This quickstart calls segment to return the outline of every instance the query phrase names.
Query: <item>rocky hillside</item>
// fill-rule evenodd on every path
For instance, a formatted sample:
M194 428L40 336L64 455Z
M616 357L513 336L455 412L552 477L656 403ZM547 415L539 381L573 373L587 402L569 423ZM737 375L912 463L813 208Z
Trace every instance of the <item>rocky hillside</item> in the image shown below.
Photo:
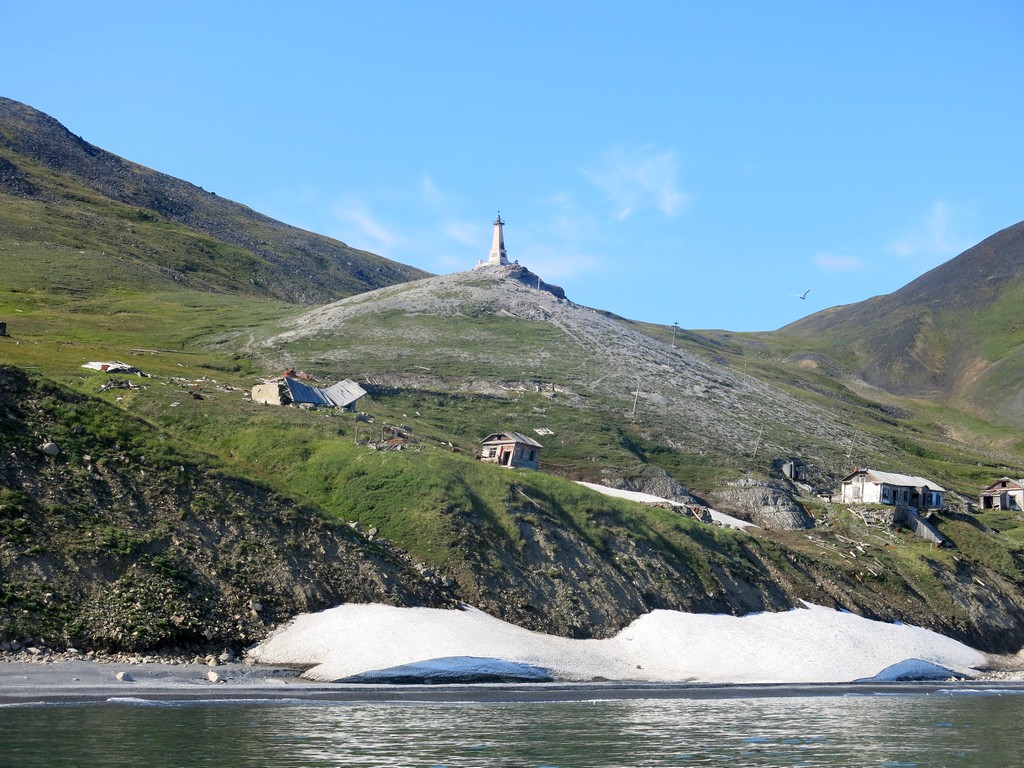
M147 426L102 403L28 376L13 367L0 366L0 619L0 638L58 646L74 645L84 649L131 650L193 646L240 646L261 638L269 628L299 612L316 610L347 601L443 606L451 599L391 550L344 525L330 526L317 511L177 445Z
M245 344L272 365L356 373L395 387L499 395L523 386L552 389L560 403L606 412L609 421L633 424L676 450L696 454L755 458L803 454L824 486L840 468L835 457L846 446L857 443L863 451L873 450L877 439L822 406L809 402L721 360L714 361L644 332L615 315L578 305L531 279L522 279L523 267L489 267L425 279L376 291L310 310L269 335L256 331Z
M33 242L71 244L84 251L91 245L108 256L154 265L175 282L190 282L197 288L261 295L297 303L317 303L424 276L422 271L282 223L187 182L138 165L88 143L45 114L10 99L0 98L0 197L7 197L0 220L7 235L19 244L14 257L27 258ZM168 239L186 241L172 259Z
M331 488L305 503L248 477L253 465L242 455L234 466L184 448L175 437L96 400L6 367L0 369L0 421L4 447L0 459L0 578L0 639L80 649L146 650L247 645L293 614L350 601L435 606L464 601L519 625L569 637L608 636L651 609L734 613L788 609L803 600L927 626L991 651L1015 651L1024 635L1024 563L1018 552L954 514L934 520L957 548L920 555L913 536L885 525L872 527L839 510L820 511L813 535L725 530L667 510L612 500L543 473L509 473L424 444L396 454L350 443L351 428L321 414L259 409L282 453L290 451L293 433L335 435L298 446L307 458L303 465L275 473L289 487L315 488L314 478L341 477L345 516L360 520L356 528L340 519ZM226 406L208 400L195 402L204 423ZM176 395L158 387L138 392L134 408L155 397ZM434 554L407 555L426 540ZM179 422L196 419L183 404Z

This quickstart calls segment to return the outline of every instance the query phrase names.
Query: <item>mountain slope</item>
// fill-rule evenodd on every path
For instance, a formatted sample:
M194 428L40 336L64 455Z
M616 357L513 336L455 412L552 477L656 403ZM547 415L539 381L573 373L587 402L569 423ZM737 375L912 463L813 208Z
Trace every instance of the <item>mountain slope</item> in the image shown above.
M899 396L931 398L971 408L997 422L1019 426L1024 424L1024 315L1024 222L999 232L891 294L817 313L770 334L824 352L865 382Z
M72 134L53 118L10 99L0 98L0 229L6 258L33 259L37 250L48 253L60 245L104 259L108 269L149 269L150 279L189 284L198 289L258 295L296 303L318 303L426 275L421 271L327 238L286 225L191 184L117 157Z
M931 627L989 650L1017 650L1024 637L1024 516L993 510L964 515L964 500L1000 474L1024 475L1019 460L956 441L936 423L937 405L870 397L848 388L840 367L799 337L689 332L639 323L575 304L523 267L490 268L387 285L312 310L289 303L320 291L326 268L298 247L285 253L253 246L305 235L189 186L105 154L43 118L6 105L15 116L0 126L0 311L11 333L1 341L0 420L0 635L114 648L203 641L243 644L291 613L346 599L430 605L461 599L523 626L572 636L605 636L654 608L738 613L786 608L804 600ZM931 520L952 546L937 550L914 535L820 498L854 464L883 466L937 479L954 505ZM368 388L358 414L258 406L245 396L256 379L298 367L324 380L352 377ZM677 509L652 508L596 494L570 481L595 481L752 517L766 528L745 532L719 529ZM509 471L471 458L482 436L502 428L539 435L543 472ZM134 385L80 367L85 361L118 358L138 363L152 376ZM793 483L780 468L786 457L804 461L809 481Z

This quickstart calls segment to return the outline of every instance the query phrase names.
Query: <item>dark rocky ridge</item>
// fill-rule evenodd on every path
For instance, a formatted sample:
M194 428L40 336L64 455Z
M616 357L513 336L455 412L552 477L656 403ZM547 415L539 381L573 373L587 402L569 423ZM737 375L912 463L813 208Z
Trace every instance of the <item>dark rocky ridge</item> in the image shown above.
M29 174L29 163L37 163L57 173L72 176L109 199L142 209L226 243L239 246L272 266L276 278L263 287L268 296L298 303L323 303L351 294L426 276L425 272L277 221L185 181L148 169L97 147L70 132L56 120L19 102L0 97L0 191L11 195L35 199L45 195ZM50 202L60 202L51 194Z

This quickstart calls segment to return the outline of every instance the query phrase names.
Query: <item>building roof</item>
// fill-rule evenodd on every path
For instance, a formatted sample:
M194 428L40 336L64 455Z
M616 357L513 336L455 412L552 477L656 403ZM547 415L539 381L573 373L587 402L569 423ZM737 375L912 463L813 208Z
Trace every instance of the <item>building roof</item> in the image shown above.
M350 380L346 379L335 384L325 389L324 392L338 407L346 407L368 393L358 384Z
M859 474L865 474L877 483L895 486L917 487L918 488L926 486L934 491L945 492L943 488L929 479L917 476L912 476L864 468L856 470L841 481L846 483Z
M541 444L529 437L520 433L512 431L503 431L505 432L493 433L482 440L482 444L493 442L512 442L524 444L533 447L542 448Z
M285 377L284 381L288 388L291 399L295 403L304 403L340 407L345 407L355 401L367 393L357 384L348 379L326 388L321 388L308 385L292 377Z
M1012 490L1016 490L1024 488L1024 479L1014 479L1007 477L1003 477L987 486L983 490L983 492L998 490L1005 490L1005 487L1001 488L1001 484L1005 482L1012 483L1013 485Z

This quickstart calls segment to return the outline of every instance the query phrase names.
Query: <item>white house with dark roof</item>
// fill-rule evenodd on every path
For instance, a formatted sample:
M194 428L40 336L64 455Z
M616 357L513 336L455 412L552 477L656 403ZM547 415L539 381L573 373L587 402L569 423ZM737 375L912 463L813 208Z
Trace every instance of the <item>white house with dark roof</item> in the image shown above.
M507 431L489 434L481 443L480 460L509 467L539 469L541 444L529 437L518 432Z
M945 490L936 483L926 478L864 468L859 468L842 480L842 503L873 503L922 509L934 509L943 507Z

